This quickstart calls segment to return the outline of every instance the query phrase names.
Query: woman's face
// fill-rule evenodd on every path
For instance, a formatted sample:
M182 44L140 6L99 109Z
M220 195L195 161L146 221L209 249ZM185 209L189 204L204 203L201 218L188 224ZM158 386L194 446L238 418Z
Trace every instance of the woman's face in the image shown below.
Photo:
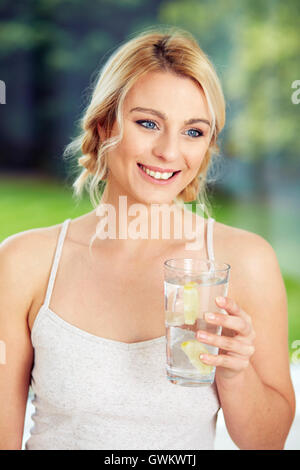
M125 99L123 108L124 132L122 141L108 153L108 165L109 171L108 182L113 194L127 195L131 201L147 204L156 203L171 203L178 194L193 180L197 173L209 145L209 141L211 117L208 108L205 97L199 85L189 78L177 76L168 72L151 72L140 78L131 89ZM116 121L112 130L111 137L120 133Z

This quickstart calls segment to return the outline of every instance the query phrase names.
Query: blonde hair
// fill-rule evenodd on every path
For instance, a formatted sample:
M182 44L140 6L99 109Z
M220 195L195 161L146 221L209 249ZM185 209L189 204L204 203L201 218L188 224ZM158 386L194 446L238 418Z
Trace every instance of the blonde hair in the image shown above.
M81 196L84 188L88 189L92 205L96 208L100 201L103 184L108 173L106 155L109 148L118 144L123 137L122 112L122 105L127 94L138 79L146 73L156 71L172 72L178 75L191 78L200 85L204 93L212 119L210 141L209 146L196 176L175 198L175 202L182 204L189 201L196 201L206 208L207 214L209 205L206 192L206 176L212 156L219 154L217 139L225 123L225 102L220 82L212 64L200 47L193 36L187 31L173 27L151 27L126 42L117 48L100 70L90 101L80 122L81 132L65 149L64 157L76 156L77 170L79 165L80 172L73 184L74 192L77 197ZM100 141L97 125L100 124L108 136L116 119L121 133L117 136L107 138L104 142ZM78 153L82 154L77 160Z

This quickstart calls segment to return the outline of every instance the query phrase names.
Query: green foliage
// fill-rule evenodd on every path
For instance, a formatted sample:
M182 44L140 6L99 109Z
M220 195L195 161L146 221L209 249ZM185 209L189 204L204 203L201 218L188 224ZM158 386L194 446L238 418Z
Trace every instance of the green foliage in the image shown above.
M29 0L25 2L0 2L0 44L1 78L7 85L7 106L0 109L4 117L1 121L0 133L1 149L1 163L10 168L16 168L21 165L60 175L64 172L62 158L58 158L69 141L77 132L77 122L89 99L94 79L108 56L128 37L148 24L155 24L157 6L161 0L86 0Z
M228 155L249 160L263 159L268 155L279 155L285 161L295 162L299 157L300 134L298 128L299 108L291 102L292 86L293 81L300 78L299 56L300 31L299 24L300 5L297 0L288 0L281 2L271 0L264 2L259 0L239 2L235 0L215 0L213 3L207 0L177 0L173 2L166 1L161 4L159 20L190 30L197 38L200 45L212 61L221 78L227 103L227 115L228 119L223 142L223 151Z
M54 180L47 178L40 178L5 178L0 180L0 241L12 234L38 227L53 225L58 223L68 217L74 218L93 210L87 195L83 196L82 200L78 201L72 197L72 191L70 183L64 185L59 181Z
M299 313L300 291L300 283L299 279L291 278L285 275L284 280L287 293L288 302L289 322L289 345L291 355L294 350L292 346L293 342L300 339L300 317Z
M291 102L292 82L300 78L299 56L300 30L298 22L300 11L300 3L296 0L275 1L247 0L240 2L236 0L173 0L84 0L30 0L16 3L5 1L0 2L0 59L3 63L4 76L0 77L8 84L8 94L15 95L14 84L19 88L25 86L15 80L14 73L23 74L23 69L14 70L22 53L34 69L32 86L39 89L33 112L50 139L48 128L55 125L56 114L60 114L64 133L60 142L55 138L56 151L62 152L61 143L66 144L72 127L75 133L74 115L78 119L82 105L82 94L90 89L92 80L102 64L118 45L147 26L156 24L173 25L186 29L195 35L201 46L215 66L223 84L227 106L227 121L222 140L222 151L229 156L251 161L264 160L266 156L279 157L285 163L298 161L300 139L298 129L299 107ZM16 130L26 125L17 119L23 113L16 107L10 107L10 125L4 126L4 133L10 141L18 143L21 134ZM45 148L42 160L51 157ZM43 140L41 132L35 138Z

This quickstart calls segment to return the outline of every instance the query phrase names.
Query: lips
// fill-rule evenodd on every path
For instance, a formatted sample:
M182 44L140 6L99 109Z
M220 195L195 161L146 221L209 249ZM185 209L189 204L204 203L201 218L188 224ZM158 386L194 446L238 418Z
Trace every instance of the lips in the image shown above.
M151 168L157 168L159 167L146 166L140 163L137 163L137 166L138 170L144 179L154 184L163 185L167 185L172 183L178 176L181 171L182 170L175 170L175 172L173 172L171 168L169 173L164 170L160 169L160 171L151 170ZM159 177L158 177L157 173L165 176Z
M143 166L152 171L163 173L176 173L182 170L178 170L167 168L161 168L154 166L146 165L138 162L137 164L141 167L142 166Z

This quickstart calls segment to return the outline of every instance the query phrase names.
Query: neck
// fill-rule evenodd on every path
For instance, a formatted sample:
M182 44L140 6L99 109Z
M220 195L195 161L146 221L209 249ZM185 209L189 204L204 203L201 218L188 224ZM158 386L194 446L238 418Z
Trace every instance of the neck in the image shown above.
M158 252L174 243L190 243L191 239L187 233L186 227L189 226L189 233L202 234L202 223L199 227L199 222L205 221L201 216L195 224L195 216L190 212L181 207L173 201L163 204L139 202L122 190L122 188L112 188L108 185L106 185L100 204L94 211L97 218L97 237L104 241L108 249L116 249L124 253L137 256L140 254L145 255Z

